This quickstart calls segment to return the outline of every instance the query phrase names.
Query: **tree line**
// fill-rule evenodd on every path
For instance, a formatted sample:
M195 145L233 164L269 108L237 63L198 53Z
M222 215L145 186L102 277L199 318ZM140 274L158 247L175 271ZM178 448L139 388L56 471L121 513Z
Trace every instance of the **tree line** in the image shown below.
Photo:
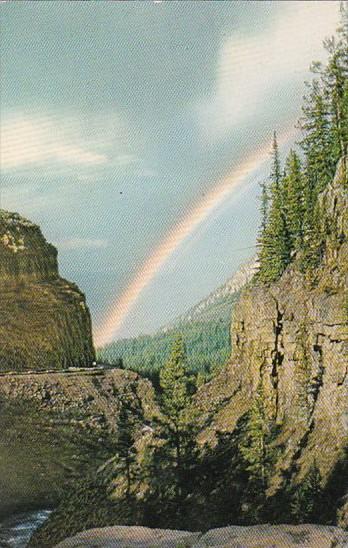
M231 353L230 334L230 316L232 312L234 301L229 304L229 314L225 317L204 321L187 322L182 325L164 332L160 332L153 335L145 335L130 339L118 340L103 348L98 350L97 355L100 362L111 364L118 364L121 357L124 368L133 370L148 378L157 386L159 382L159 374L170 354L172 345L179 333L182 333L185 343L187 354L187 364L189 371L193 374L206 379L219 367L225 364Z
M311 69L314 75L312 81L306 84L308 90L305 97L299 127L302 133L299 151L291 150L282 168L276 134L274 134L272 150L272 165L269 179L261 184L261 224L258 238L260 266L258 278L262 283L271 283L277 280L296 255L300 257L300 267L305 271L309 271L318 265L322 255L325 236L321 224L318 197L332 179L339 159L347 154L348 129L348 11L342 2L341 11L341 24L335 37L325 40L324 45L328 55L328 60L325 66L320 62L313 63Z

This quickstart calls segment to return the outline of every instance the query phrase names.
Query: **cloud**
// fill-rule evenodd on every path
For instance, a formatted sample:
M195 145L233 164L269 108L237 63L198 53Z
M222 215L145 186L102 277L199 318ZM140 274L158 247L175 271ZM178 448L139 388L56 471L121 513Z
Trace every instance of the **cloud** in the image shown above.
M65 240L59 241L55 243L59 249L64 250L89 249L103 249L109 246L109 242L104 239L96 239L80 238L76 237Z
M18 113L7 118L1 126L1 148L0 155L1 169L5 172L33 169L48 169L55 173L63 174L65 168L79 168L102 167L110 164L113 168L126 166L136 161L135 155L131 152L128 142L128 136L124 125L116 114L85 119L72 118L67 116L47 115L40 114L36 115Z
M96 165L105 163L107 159L106 155L89 149L80 137L73 134L74 132L61 121L58 124L56 119L48 117L34 117L23 115L19 115L4 122L1 128L1 169L7 171L30 166L43 166L54 163L69 165Z
M334 32L338 22L339 2L330 1L294 1L281 3L281 12L273 22L273 26L266 32L260 27L260 34L244 36L237 33L225 40L220 49L217 66L215 83L212 95L198 104L195 108L202 134L214 140L222 137L246 118L265 108L265 101L270 91L277 89L281 85L294 80L294 73L303 74L314 59L322 53L322 39Z

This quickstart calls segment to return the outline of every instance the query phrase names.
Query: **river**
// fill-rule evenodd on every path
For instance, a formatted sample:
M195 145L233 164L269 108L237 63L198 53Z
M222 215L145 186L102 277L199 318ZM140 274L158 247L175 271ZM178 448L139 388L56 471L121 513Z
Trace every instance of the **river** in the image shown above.
M26 548L27 545L31 536L36 529L43 524L51 512L50 510L41 510L17 514L12 517L0 521L0 548Z

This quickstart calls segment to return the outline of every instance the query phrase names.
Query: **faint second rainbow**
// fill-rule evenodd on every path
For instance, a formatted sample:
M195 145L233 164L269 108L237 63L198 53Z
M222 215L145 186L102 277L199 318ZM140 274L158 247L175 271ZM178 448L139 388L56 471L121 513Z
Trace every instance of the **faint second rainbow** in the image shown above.
M180 245L231 193L239 188L248 176L254 172L264 162L269 158L270 145L268 140L267 143L244 159L233 170L230 174L226 176L197 204L191 210L167 235L143 264L133 279L112 305L104 321L94 335L96 346L100 347L112 341L116 333L123 323L128 314L142 292L154 278L161 268ZM286 143L294 136L295 132L293 128L288 129L278 136L279 145Z

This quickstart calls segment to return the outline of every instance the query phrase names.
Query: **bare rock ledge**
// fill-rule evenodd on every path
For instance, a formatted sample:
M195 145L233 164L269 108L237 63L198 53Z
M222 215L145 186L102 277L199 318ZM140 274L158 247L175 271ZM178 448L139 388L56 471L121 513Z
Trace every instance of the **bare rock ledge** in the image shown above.
M288 548L292 547L301 548L348 548L348 533L337 527L307 524L302 525L259 525L247 527L235 526L211 530L205 534L171 530L151 529L144 527L115 526L88 530L80 533L59 543L55 548L80 548L84 547L123 548L202 548L213 547L236 548Z

